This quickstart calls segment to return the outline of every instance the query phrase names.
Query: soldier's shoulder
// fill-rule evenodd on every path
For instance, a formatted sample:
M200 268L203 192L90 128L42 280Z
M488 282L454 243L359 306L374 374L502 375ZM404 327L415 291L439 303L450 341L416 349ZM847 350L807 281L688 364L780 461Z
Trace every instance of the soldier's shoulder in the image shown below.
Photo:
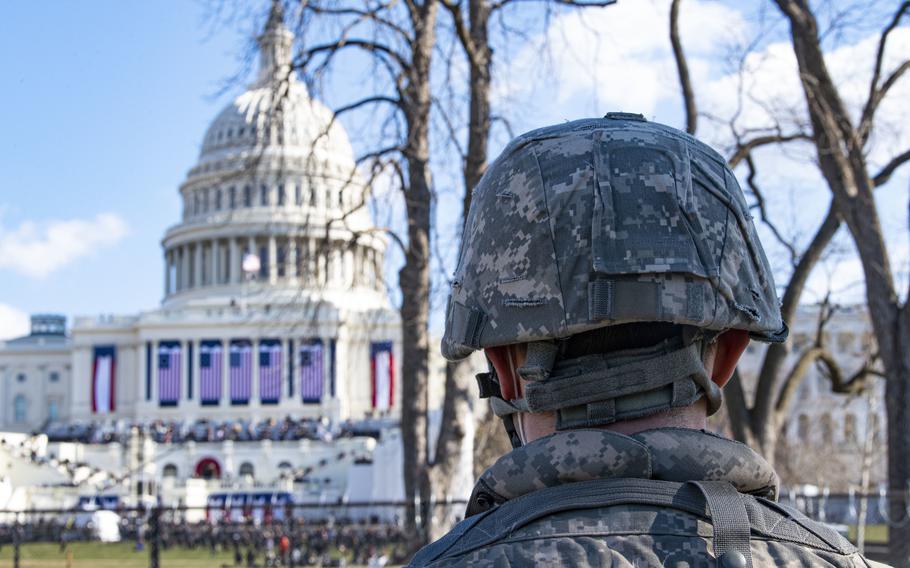
M629 563L638 566L714 566L711 521L698 515L668 507L629 504L564 511L542 517L486 541L478 541L469 534L481 520L485 521L477 530L496 523L496 510L466 520L442 540L430 546L415 558L411 565L436 567L514 565L591 566ZM777 565L824 565L842 567L875 566L860 557L848 541L831 529L778 507L756 501L749 514L753 524L752 553L754 566ZM477 546L465 545L472 540Z

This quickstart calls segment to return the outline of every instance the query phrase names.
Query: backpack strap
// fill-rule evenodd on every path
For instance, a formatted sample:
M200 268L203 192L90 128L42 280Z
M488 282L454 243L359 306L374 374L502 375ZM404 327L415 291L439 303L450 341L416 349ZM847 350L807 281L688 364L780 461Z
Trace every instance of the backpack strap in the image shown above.
M415 554L407 566L412 567L426 566L431 562L445 554L452 546L456 544L461 537L475 525L497 508L493 508L488 511L471 516L461 521L448 533L436 541L426 545Z
M446 543L442 546L429 545L420 551L408 566L425 566L442 557L454 557L491 545L508 537L511 533L532 522L550 515L562 512L620 505L650 505L676 509L709 519L711 514L703 494L695 485L666 481L630 478L601 479L571 483L542 489L508 501L483 513L467 518L452 531L458 534L451 539L444 537Z
M752 562L750 545L751 523L741 496L728 481L694 481L688 483L697 488L705 498L713 528L713 542L714 554L723 568L752 568Z

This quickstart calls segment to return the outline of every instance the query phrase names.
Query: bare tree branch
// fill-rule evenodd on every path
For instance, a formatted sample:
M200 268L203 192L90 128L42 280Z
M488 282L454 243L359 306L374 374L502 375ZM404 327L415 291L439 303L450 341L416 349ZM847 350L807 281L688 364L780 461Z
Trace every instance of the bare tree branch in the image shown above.
M776 239L789 253L791 261L791 265L795 267L798 262L799 254L793 242L786 240L776 225L770 218L767 211L766 202L764 195L757 183L757 169L753 158L751 154L747 154L745 158L748 170L746 182L750 191L756 199L756 207L759 211L762 222L769 228Z
M751 445L755 438L751 416L743 387L741 375L737 369L724 389L724 401L730 421L730 426L735 439L749 443Z
M579 7L605 7L616 3L616 0L592 0L588 1L584 0L502 0L491 4L491 13L511 4L522 3L540 2L553 3L560 5Z
M455 31L467 55L472 62L476 65L475 59L476 47L470 33L469 29L462 12L462 3L451 0L442 0L442 5L449 13L452 18Z
M895 157L878 172L872 179L874 185L878 187L888 182L895 171L901 166L909 161L910 161L910 150L908 150L903 153Z
M396 98L384 96L371 96L338 108L333 111L334 115L333 120L344 113L357 109L370 104L387 103L395 106L401 110L401 100Z
M342 38L340 41L317 45L309 48L301 54L299 63L295 63L295 68L305 68L310 60L315 56L324 53L328 53L332 55L341 50L349 47L356 48L375 54L379 53L389 57L395 61L400 67L407 67L407 63L403 56L391 48L384 44L369 40L363 39L352 39Z
M738 142L733 153L728 159L728 163L731 168L736 168L753 150L766 145L785 143L798 140L811 141L812 139L809 134L802 132L786 134L779 133L775 134L757 136L744 142Z
M790 369L786 377L782 382L782 386L776 401L775 408L779 416L785 415L799 386L814 363L824 350L816 345L803 351L797 360Z
M881 34L877 49L873 73L869 88L869 93L861 114L860 122L857 130L863 144L867 141L872 129L874 115L880 103L885 97L888 91L897 80L910 66L910 61L905 61L879 87L884 61L884 57L889 36L899 23L901 19L910 9L910 0L905 0L896 11L891 21L885 28Z
M681 87L686 117L686 131L690 134L695 134L697 127L697 119L698 115L694 91L692 84L687 61L680 38L678 21L679 17L679 8L681 0L672 0L670 12L670 38Z
M410 37L409 33L402 27L388 19L379 15L394 3L381 3L369 10L365 10L349 7L328 7L309 2L301 2L304 9L319 15L338 16L358 16L358 21L372 21L393 31L403 38L405 41L409 41Z

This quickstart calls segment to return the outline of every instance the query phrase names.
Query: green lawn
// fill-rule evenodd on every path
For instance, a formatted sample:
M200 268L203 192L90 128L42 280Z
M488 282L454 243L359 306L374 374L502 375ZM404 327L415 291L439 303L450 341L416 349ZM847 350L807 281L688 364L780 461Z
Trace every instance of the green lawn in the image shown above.
M887 525L866 525L865 539L867 543L887 543L888 537L888 529ZM849 538L852 542L856 542L856 525L849 525Z
M144 552L135 552L132 542L105 544L94 542L71 542L67 549L71 554L72 563L67 564L67 553L60 554L57 543L31 543L23 545L20 550L20 568L148 568L148 546ZM161 551L161 567L166 568L219 568L223 566L233 568L233 552L220 552L213 557L208 550L172 549ZM4 545L0 553L0 568L12 568L13 546Z
M74 568L148 568L148 546L144 552L135 552L133 542L126 542L110 544L79 542L69 544L67 550L71 552L72 564L67 564L67 554L59 552L58 544L51 543L30 543L21 547L20 568L43 568L72 566ZM169 549L161 552L161 563L164 568L219 567L223 565L234 566L231 552L222 552L213 556L206 550ZM12 567L12 546L4 546L0 554L0 568Z

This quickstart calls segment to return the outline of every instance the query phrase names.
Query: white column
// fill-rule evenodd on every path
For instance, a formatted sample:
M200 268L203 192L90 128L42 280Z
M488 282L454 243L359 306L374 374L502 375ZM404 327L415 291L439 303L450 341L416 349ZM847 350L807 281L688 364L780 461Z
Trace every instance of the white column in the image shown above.
M224 337L222 340L222 355L223 359L222 362L221 393L221 397L219 403L219 407L230 407L229 383L230 365L230 338Z
M356 261L354 252L348 249L343 252L342 262L343 272L343 281L345 286L353 286L356 282Z
M221 280L219 270L219 266L220 248L218 239L212 239L210 246L211 262L211 272L209 280L209 285L217 285L221 283Z
M192 360L189 360L189 348L192 342L188 340L181 341L182 356L180 374L181 378L180 387L178 394L178 408L184 405L188 399L187 394L189 386L190 376L191 372L188 372L188 365L192 365ZM192 379L196 380L195 369L193 368ZM194 351L193 360L197 357ZM195 388L194 393L195 396Z
M324 356L323 365L324 370L323 377L323 394L320 413L324 416L327 415L326 409L332 401L331 393L330 389L332 365L331 355L331 338L326 336L322 336L323 346L323 352ZM337 352L336 354L336 362L337 360ZM337 366L336 371L337 374Z
M252 369L253 371L252 376L251 394L250 407L260 407L260 402L259 383L260 379L259 366L259 338L252 338L252 352L253 362Z
M298 257L297 238L294 236L290 236L288 242L288 247L286 253L286 266L285 273L288 278L296 278L298 275L297 271L298 263Z
M238 240L235 236L229 239L229 248L230 252L229 257L229 283L235 284L240 282L240 269L241 257L240 248L238 244Z
M152 371L150 383L151 388L150 397L146 404L153 408L157 408L158 404L158 374L159 370L158 359L158 351L159 341L152 341ZM143 400L146 393L143 391Z
M362 283L363 251L361 246L355 244L352 253L353 260L352 263L351 280L352 286L357 287Z
M195 244L194 255L194 271L193 286L197 288L201 287L203 283L203 255L202 242L198 242Z
M325 247L317 247L318 254L316 258L316 272L319 276L318 286L326 286L329 282L329 250L327 246Z
M202 342L198 340L191 341L193 348L193 354L191 363L192 371L193 388L192 392L195 407L201 406L201 397L200 386L201 384L199 360L200 362L200 354L199 350Z
M317 269L315 253L316 250L314 238L308 238L307 240L306 277L307 284L316 285L316 273Z
M275 284L277 281L278 267L277 248L277 244L275 236L268 236L268 280L270 284Z
M170 271L171 259L170 250L166 250L164 254L164 295L167 296L171 294L170 285Z
M186 244L180 247L181 253L181 261L182 269L181 284L180 286L181 290L186 290L189 286L190 267L189 248Z
M254 236L250 236L248 239L248 245L247 247L250 254L254 254L258 255L258 252L256 248L256 241ZM258 279L258 274L251 275L253 280ZM264 259L260 259L261 262Z

